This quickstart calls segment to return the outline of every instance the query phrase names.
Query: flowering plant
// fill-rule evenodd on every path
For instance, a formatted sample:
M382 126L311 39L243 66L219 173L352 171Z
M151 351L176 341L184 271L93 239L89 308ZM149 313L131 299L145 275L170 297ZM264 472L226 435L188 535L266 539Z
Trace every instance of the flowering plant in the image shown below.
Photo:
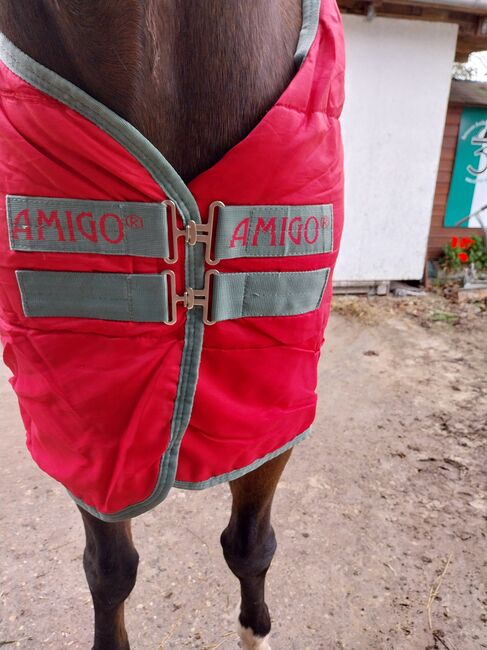
M440 263L443 269L450 271L457 271L468 265L472 263L477 271L487 270L487 252L482 239L480 236L466 237L461 237L453 236L450 241L443 249L443 254Z

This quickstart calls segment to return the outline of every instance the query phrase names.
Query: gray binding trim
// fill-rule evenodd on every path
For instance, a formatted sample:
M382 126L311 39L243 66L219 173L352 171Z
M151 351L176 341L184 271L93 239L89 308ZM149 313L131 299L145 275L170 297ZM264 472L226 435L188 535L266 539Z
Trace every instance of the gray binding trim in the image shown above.
M274 316L288 316L306 313L317 309L320 305L329 275L329 267L317 270L300 272L261 272L221 273L214 276L212 298L212 311L211 318L216 321L245 317Z
M184 489L195 490L199 490L215 486L223 482L231 481L239 478L252 471L288 450L307 438L312 430L311 425L309 428L278 449L256 460L249 465L211 478L204 481L196 482L174 481L174 487Z
M120 202L20 196L7 195L6 200L7 216L10 246L11 250L80 253L95 253L107 255L125 255L164 258L169 256L168 232L166 206L161 203Z
M296 51L295 50L294 60L296 68L300 67L304 61L315 39L318 28L321 0L302 0L302 25Z
M227 206L219 208L216 226L215 241L215 257L221 259L256 257L280 257L327 253L333 250L333 205L321 205L291 206L278 205L262 206Z
M0 32L0 59L15 74L34 87L60 101L88 119L110 135L140 162L151 175L167 196L175 202L185 224L192 220L201 224L199 211L194 197L179 175L157 149L132 125L73 84L37 62L20 50ZM187 314L179 380L173 414L169 444L161 459L159 475L154 491L144 500L110 515L105 515L68 492L78 504L94 516L106 521L119 521L142 514L164 500L174 482L180 443L189 422L194 396L201 353L204 325L202 321L200 310L190 310ZM203 288L204 266L203 244L186 247L185 273L187 286Z
M135 274L80 272L16 270L24 313L28 317L74 317L137 322L168 322L168 284L164 274Z

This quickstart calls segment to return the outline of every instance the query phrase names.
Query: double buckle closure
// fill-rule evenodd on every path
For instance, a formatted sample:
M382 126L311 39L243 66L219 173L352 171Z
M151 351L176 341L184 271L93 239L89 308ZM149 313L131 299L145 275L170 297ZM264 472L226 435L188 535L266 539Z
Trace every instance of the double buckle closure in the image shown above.
M173 251L172 257L163 258L166 263L173 264L178 261L178 237L184 236L187 244L193 246L199 243L205 243L205 260L208 265L217 265L221 260L211 257L211 250L213 238L213 228L215 221L215 213L217 208L225 207L224 203L217 201L213 202L209 207L208 222L199 224L191 219L184 229L178 228L177 221L177 211L175 203L171 200L165 200L163 203L169 211L171 216Z
M217 270L212 269L205 272L204 280L204 287L201 289L186 288L183 295L178 295L176 291L176 277L174 271L170 270L165 271L161 274L166 276L170 287L169 291L170 295L168 302L169 302L171 312L167 324L174 325L177 321L177 304L182 303L185 308L190 310L197 306L203 307L203 323L207 325L213 325L216 321L209 319L210 307L210 299L211 277L220 274Z
M198 224L191 219L184 229L177 228L177 211L175 203L171 200L165 200L163 204L170 213L172 230L173 255L164 259L165 263L173 264L178 261L178 238L184 235L187 245L194 246L198 243L205 243L205 260L207 264L212 265L219 263L219 259L210 257L213 238L213 228L215 221L215 213L217 208L226 207L221 201L214 201L209 208L209 214L207 223ZM174 325L177 321L177 303L182 303L185 308L191 311L196 305L203 308L203 324L211 325L217 322L209 318L210 310L210 299L211 277L220 273L216 270L209 270L205 272L203 289L186 288L183 295L178 295L176 289L176 276L173 270L168 270L161 273L169 284L169 304L170 312L167 324Z

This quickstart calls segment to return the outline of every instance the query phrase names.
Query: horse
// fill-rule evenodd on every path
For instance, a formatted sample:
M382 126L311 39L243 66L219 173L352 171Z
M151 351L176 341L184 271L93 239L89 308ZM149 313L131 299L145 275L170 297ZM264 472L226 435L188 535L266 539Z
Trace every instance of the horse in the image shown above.
M2 0L0 4L0 30L19 48L40 63L81 88L132 124L160 150L186 182L215 163L260 121L296 74L294 57L302 20L301 0L142 0L96 0L88 3L81 0ZM238 620L242 647L246 650L267 650L271 622L264 596L266 574L276 549L276 539L271 523L271 509L276 486L292 452L288 450L229 484L233 500L229 523L220 537L226 563L241 583L241 602ZM130 518L116 522L102 521L79 506L86 536L83 564L94 605L94 650L129 650L129 641L124 622L124 602L135 585L139 557L132 538Z

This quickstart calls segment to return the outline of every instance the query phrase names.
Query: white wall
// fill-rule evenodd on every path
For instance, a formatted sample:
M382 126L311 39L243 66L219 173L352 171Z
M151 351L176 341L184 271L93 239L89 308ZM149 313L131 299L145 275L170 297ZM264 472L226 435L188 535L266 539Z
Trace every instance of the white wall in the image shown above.
M346 181L345 224L341 249L334 277L338 281L360 281L420 279L422 276L450 84L451 68L455 52L457 25L385 18L376 18L370 22L359 16L344 15L347 56L346 99L342 122L344 140Z

